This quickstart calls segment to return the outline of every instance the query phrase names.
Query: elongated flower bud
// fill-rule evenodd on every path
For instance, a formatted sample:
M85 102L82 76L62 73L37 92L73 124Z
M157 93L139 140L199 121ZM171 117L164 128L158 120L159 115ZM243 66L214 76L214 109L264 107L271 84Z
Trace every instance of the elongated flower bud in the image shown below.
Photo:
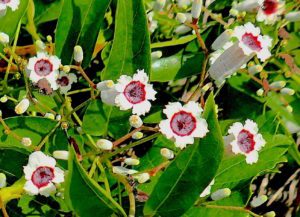
M261 96L259 97L263 96L264 92L265 91L261 88L256 91L257 96Z
M41 52L45 51L46 47L46 46L41 40L37 40L35 43L35 44L37 51L37 52Z
M186 33L191 31L192 29L192 28L185 25L181 25L177 27L176 27L174 31L177 35L181 35L186 34Z
M8 44L9 42L9 36L6 34L2 32L0 32L0 43L4 45Z
M7 184L6 179L6 175L4 173L0 173L0 189L6 187Z
M260 206L268 200L268 197L266 195L262 195L260 196L254 197L250 203L251 207L256 208L254 207L258 207Z
M132 135L132 139L138 140L143 138L144 136L145 135L141 132L136 132Z
M231 194L231 190L228 188L223 188L225 189L220 189L211 194L211 196L212 200L216 201L230 196Z
M227 29L229 30L226 30L216 38L216 39L213 43L211 47L212 47L213 50L217 50L223 48L223 47L231 38L233 31L231 29Z
M295 90L294 90L290 88L282 88L280 91L281 94L288 95L294 95L295 94Z
M53 152L53 157L57 159L64 160L68 160L69 156L69 152L67 151L62 150L58 150Z
M123 175L131 175L137 173L138 171L132 169L128 169L124 167L120 166L113 166L112 171L114 172L112 173Z
M77 63L81 63L83 60L83 51L81 46L78 45L74 47L74 59Z
M253 75L262 71L263 69L264 68L260 65L253 65L255 66L251 66L248 68L248 72Z
M140 162L139 159L130 158L126 158L124 161L125 164L130 165L139 165Z
M274 82L273 82L269 85L271 89L272 88L282 88L286 86L286 82L284 81L276 81Z
M152 52L151 55L152 60L160 59L162 56L162 51L154 51L156 52Z
M300 21L300 11L296 11L298 12L292 12L288 13L285 17L286 20L292 22L296 22Z
M192 9L191 13L194 20L193 23L197 23L198 20L200 16L202 8L203 3L202 0L194 0L192 5Z
M96 145L99 149L106 150L111 150L113 146L112 142L108 140L104 139L99 139L96 144Z
M8 97L5 95L1 97L0 100L1 103L6 103L8 101Z
M258 7L259 7L259 1L255 0L245 0L238 4L233 7L235 10L242 11L252 12L253 11Z
M176 17L176 21L177 19L180 23L184 23L187 19L186 15L183 13L177 13Z
M147 182L150 178L150 177L149 173L140 173L142 174L133 175L134 178L137 179L138 182L142 184L143 183Z
M273 211L271 211L266 213L262 216L265 217L275 217L276 215L277 214Z
M174 157L174 152L171 150L166 148L162 148L160 151L161 155L166 158L169 159L173 159Z
M55 119L55 115L51 113L47 113L43 116L46 118L53 120Z
M97 89L100 91L107 90L114 87L114 82L111 80L104 80L106 81L99 82L97 85Z
M24 98L24 100L23 98L15 108L16 115L17 114L22 114L26 112L29 107L30 103L28 99L26 98Z

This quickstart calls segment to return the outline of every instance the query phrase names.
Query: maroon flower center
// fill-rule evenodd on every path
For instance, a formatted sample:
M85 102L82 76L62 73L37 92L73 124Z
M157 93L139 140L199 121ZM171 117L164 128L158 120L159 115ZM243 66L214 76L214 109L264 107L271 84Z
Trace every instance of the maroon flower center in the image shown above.
M258 41L258 36L254 36L253 34L249 33L245 33L242 37L242 42L251 49L255 51L260 51L262 48L261 43L262 42Z
M40 166L42 167L38 167L33 173L31 179L33 183L36 187L41 188L48 185L54 178L54 169L50 167L44 166Z
M180 111L176 113L175 113L172 118L170 124L172 130L176 135L181 136L187 136L189 135L195 130L196 126L196 118L190 113L184 111Z
M137 104L145 100L146 96L145 85L142 83L138 81L132 81L125 87L124 94L125 96L128 101L133 104Z
M57 83L61 86L68 86L69 84L69 78L66 76L62 76L61 78L57 79Z
M6 4L10 2L12 0L0 0L1 3Z
M278 4L277 0L265 0L262 7L263 11L266 15L270 15L277 12Z
M41 59L37 61L34 67L35 72L40 76L46 76L50 74L53 70L53 66L51 62L49 60L45 59Z
M237 141L237 143L241 151L245 153L249 153L249 152L253 151L255 146L254 135L252 134L248 131L244 129L238 134Z

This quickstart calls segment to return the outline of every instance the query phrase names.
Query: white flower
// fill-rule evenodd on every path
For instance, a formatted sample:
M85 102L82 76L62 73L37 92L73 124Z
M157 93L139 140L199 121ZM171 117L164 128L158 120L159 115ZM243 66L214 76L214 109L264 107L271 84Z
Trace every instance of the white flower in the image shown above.
M161 121L159 125L161 132L169 139L175 140L175 145L181 149L185 148L187 144L194 144L194 137L203 138L209 130L208 129L207 123L205 119L201 118L202 111L203 111L199 104L195 102L191 101L186 104L186 105L182 106L179 102L169 103L163 111L166 115L168 119Z
M200 195L200 197L204 197L210 194L211 190L211 188L214 184L215 180L213 179L210 183L204 190Z
M270 50L269 50L272 45L272 39L268 36L264 36L260 35L260 29L259 27L255 27L252 23L249 22L245 24L246 25L236 27L234 30L233 35L234 37L238 38L239 42L239 46L243 51L246 56L249 56L253 54L256 54L258 58L262 61L264 61L270 57L271 55Z
M73 73L68 73L68 74L64 72L60 72L59 76L56 81L59 87L61 95L62 94L67 94L67 93L71 88L72 84L77 82L77 76Z
M22 138L21 142L24 146L28 147L32 145L32 141L29 137L26 137Z
M29 107L30 103L28 99L26 98L23 99L19 102L15 108L16 115L17 114L22 114L26 112Z
M113 143L111 141L104 139L99 139L96 144L96 145L99 149L106 150L111 150L113 147Z
M7 7L11 8L13 12L14 11L17 10L19 6L20 2L20 0L1 0L0 3L0 11L6 11Z
M9 37L6 33L0 32L0 43L4 45L8 44L9 42ZM0 4L1 6L1 2Z
M279 16L284 12L284 8L285 4L284 1L280 0L258 0L259 5L259 9L256 17L257 21L262 22L264 21L265 24L273 24L277 21Z
M58 150L53 152L53 157L57 159L64 160L68 160L69 156L69 152L67 151L62 150Z
M131 115L129 119L130 125L135 128L138 128L142 126L143 124L143 122L141 118L137 115Z
M148 84L149 79L146 73L142 70L138 70L136 74L131 77L126 75L122 75L118 80L118 82L115 86L116 90L118 93L115 100L116 105L122 110L127 110L132 108L132 113L138 115L145 115L145 113L149 112L151 107L149 100L156 100L155 96L156 92L153 88L152 84Z
M28 63L27 68L30 74L29 75L30 80L34 83L38 83L41 79L46 79L49 83L51 87L53 90L57 90L58 88L56 81L58 77L59 73L59 69L61 62L61 60L56 56L50 56L45 53L39 52L36 57L34 57L30 58Z
M64 173L59 167L55 167L56 163L55 159L46 155L42 152L39 151L32 153L29 157L28 165L23 167L23 172L24 170L26 182L24 186L24 190L31 195L35 195L40 194L47 197L48 196L56 191L55 183L56 184L64 182Z
M235 123L229 128L228 133L233 135L234 136L234 140L229 143L232 147L232 152L236 154L242 154L246 156L246 161L248 164L252 164L257 162L258 160L258 151L260 151L265 144L266 143L261 134L258 133L258 127L256 123L251 120L247 119L244 126L240 121Z

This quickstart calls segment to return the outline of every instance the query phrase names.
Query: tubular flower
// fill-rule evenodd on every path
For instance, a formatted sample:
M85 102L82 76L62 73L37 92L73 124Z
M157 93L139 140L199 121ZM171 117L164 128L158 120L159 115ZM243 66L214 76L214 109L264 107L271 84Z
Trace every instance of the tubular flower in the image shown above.
M208 128L207 123L205 119L201 118L202 111L203 111L199 104L195 102L191 101L183 106L178 102L173 103L169 103L163 111L166 114L167 118L166 120L162 120L159 125L161 132L169 139L175 140L175 145L181 149L185 148L187 144L194 144L194 138L203 138L206 134L208 132Z
M259 6L259 8L256 19L260 22L263 22L268 25L274 24L278 19L279 16L284 12L284 8L285 4L284 1L278 0L258 0Z
M132 113L138 115L143 115L150 111L151 105L150 100L154 101L155 99L156 92L153 88L152 84L148 84L149 79L146 73L142 70L138 70L136 74L131 77L126 75L122 75L118 80L118 82L115 86L115 88L118 93L115 99L116 105L122 110L127 110L132 108Z
M31 195L35 195L40 194L47 197L51 194L56 191L55 183L56 184L64 182L64 173L59 167L55 167L56 163L55 159L51 157L47 156L43 153L38 151L33 153L29 157L28 165L24 166L23 170L25 174L25 179L27 180L24 186L24 190Z
M38 52L36 57L34 57L30 58L27 67L28 72L29 70L29 79L34 83L38 83L40 80L45 79L49 82L50 85L53 90L57 90L58 89L58 85L56 81L59 75L59 69L61 62L61 60L56 56L50 56L45 53L40 52L39 54Z
M229 128L228 133L234 135L234 139L229 143L232 147L232 152L236 154L242 154L246 156L246 161L248 164L252 164L257 162L258 160L258 153L265 144L266 143L261 134L258 133L258 127L256 123L251 120L247 119L244 126L240 121L235 123Z

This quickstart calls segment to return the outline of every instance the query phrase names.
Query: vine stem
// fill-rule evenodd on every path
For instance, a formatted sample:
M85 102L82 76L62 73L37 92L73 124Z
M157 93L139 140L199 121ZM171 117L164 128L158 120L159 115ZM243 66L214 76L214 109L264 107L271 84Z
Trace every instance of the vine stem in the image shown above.
M214 205L213 205L204 205L204 207L208 208L217 209L221 209L234 211L238 211L247 213L254 217L262 217L262 216L255 213L249 210L244 208L245 207L226 206Z

